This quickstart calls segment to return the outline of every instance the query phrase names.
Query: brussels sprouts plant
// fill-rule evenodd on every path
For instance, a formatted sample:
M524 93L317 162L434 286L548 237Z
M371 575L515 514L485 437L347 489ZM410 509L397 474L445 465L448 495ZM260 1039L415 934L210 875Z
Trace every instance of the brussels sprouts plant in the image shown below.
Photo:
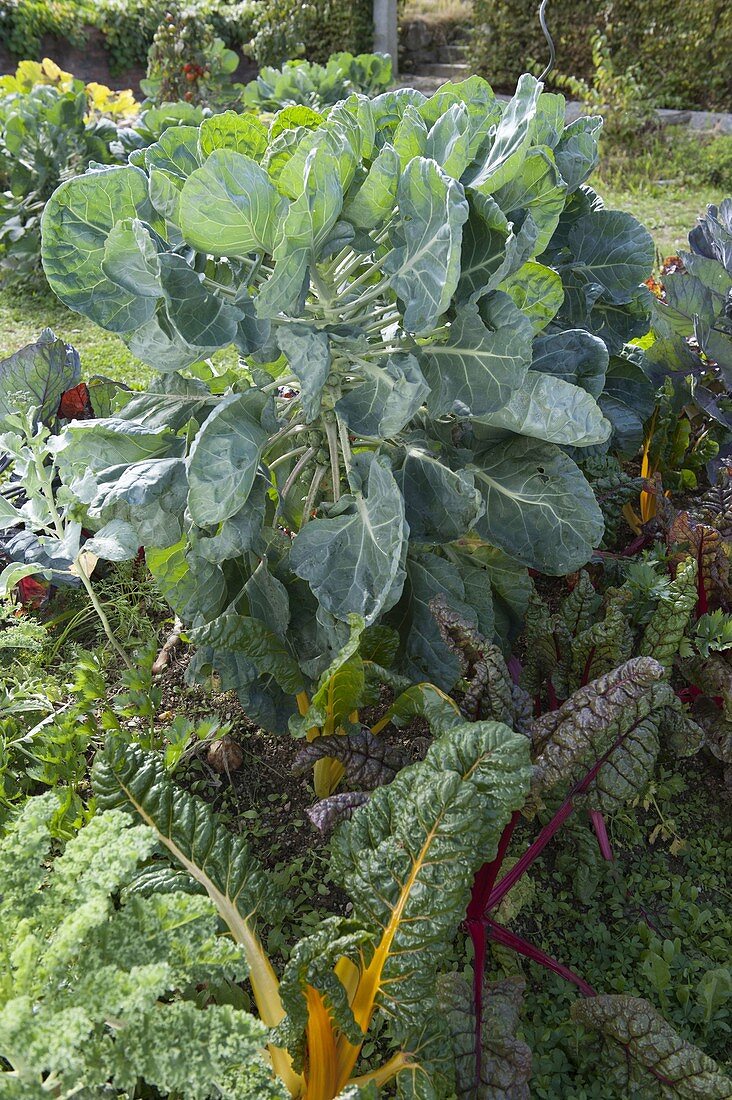
M283 728L297 707L306 721L313 686L353 636L354 622L371 661L449 691L459 676L458 661L443 642L428 603L440 591L489 637L509 635L528 599L526 567L558 575L581 567L603 535L603 521L592 491L568 450L605 444L612 428L599 407L609 356L646 328L652 239L632 216L608 210L585 182L597 162L598 117L564 125L565 101L524 75L511 102L503 105L480 77L445 86L429 98L412 89L347 98L323 117L303 106L285 108L270 121L228 113L169 130L125 167L92 170L58 188L43 218L44 265L50 284L65 303L124 338L132 352L161 372L150 393L120 396L112 417L70 424L60 438L56 461L95 527L117 518L132 527L163 592L198 644L193 671L214 670L268 728ZM241 355L242 371L221 377L204 361L232 343Z

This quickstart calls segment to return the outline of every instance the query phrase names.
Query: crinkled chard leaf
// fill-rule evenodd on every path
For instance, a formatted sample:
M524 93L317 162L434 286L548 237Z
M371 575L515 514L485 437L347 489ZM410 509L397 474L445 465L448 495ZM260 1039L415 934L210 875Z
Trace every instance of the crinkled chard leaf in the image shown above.
M571 1012L574 1021L603 1034L621 1045L638 1065L632 1075L634 1082L653 1090L656 1077L654 1095L690 1100L727 1100L732 1093L732 1082L713 1060L692 1044L685 1040L665 1021L647 1000L630 996L605 994L579 1000L573 1004Z
M476 1028L473 1009L473 991L468 982L460 975L452 973L441 977L438 988L441 1008L446 1014L456 1061L457 1100L530 1100L529 1082L532 1070L532 1053L530 1047L516 1036L525 985L524 979L513 977L484 982L483 993L484 1008L481 1031L480 1074L476 1085Z

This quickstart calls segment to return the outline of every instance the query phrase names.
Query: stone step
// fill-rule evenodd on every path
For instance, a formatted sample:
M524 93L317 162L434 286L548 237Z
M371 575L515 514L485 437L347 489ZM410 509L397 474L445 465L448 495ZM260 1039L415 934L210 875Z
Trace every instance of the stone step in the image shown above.
M440 79L444 81L451 80L462 80L468 77L471 73L471 69L469 65L464 63L432 63L420 66L419 71L420 75L427 76Z
M453 43L440 46L437 51L437 62L444 64L460 64L465 61L468 47L464 44Z

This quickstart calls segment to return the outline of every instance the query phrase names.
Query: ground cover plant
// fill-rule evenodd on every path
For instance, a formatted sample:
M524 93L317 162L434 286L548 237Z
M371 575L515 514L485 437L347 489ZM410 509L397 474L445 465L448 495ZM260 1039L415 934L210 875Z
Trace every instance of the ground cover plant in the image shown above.
M477 78L424 97L410 90L349 97L331 108L292 104L267 117L172 104L148 110L129 166L100 166L61 185L44 214L44 260L53 289L146 364L148 385L133 391L109 368L96 372L50 332L1 363L3 578L17 596L0 618L0 662L6 681L0 721L0 918L5 962L0 992L0 1081L9 1095L248 1096L465 1098L534 1095L726 1097L730 986L721 845L711 832L729 754L730 518L724 358L727 206L712 209L691 242L691 257L650 278L654 244L633 218L607 209L587 181L598 165L598 119L564 125L564 103L527 77L505 105ZM699 778L692 825L671 810L684 775ZM674 885L667 908L648 897L666 870ZM681 881L687 828L698 858ZM720 415L706 413L699 387L712 394Z

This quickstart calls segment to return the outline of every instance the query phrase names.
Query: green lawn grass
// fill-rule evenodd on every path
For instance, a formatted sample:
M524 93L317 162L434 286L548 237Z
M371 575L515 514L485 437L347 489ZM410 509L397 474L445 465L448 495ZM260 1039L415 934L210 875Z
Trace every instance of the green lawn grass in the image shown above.
M19 348L36 340L44 327L51 327L57 335L76 347L81 354L84 376L103 375L134 387L144 387L154 372L132 356L120 338L101 329L85 318L68 310L47 288L37 287L32 289L8 288L0 290L0 360ZM685 246L689 231L709 203L720 201L725 196L711 188L691 188L652 186L622 190L618 186L592 180L608 206L633 213L648 227L656 243L658 261ZM232 365L237 361L235 352L231 350L213 357Z

